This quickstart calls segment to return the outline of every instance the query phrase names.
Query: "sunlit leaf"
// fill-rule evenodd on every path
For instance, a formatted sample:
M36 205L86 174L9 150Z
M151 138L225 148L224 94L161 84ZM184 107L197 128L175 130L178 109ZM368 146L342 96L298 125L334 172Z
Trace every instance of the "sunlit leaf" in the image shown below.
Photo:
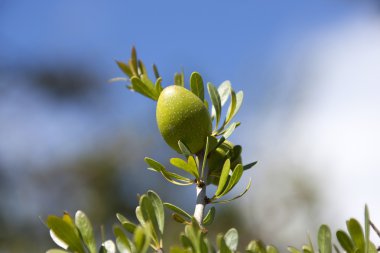
M268 245L266 248L266 253L278 253L278 252L277 248L271 245Z
M231 85L230 81L226 80L218 87L218 91L220 98L221 102L221 106L225 106L224 105L228 99L231 89Z
M257 240L252 240L254 241L251 241L248 245L246 249L247 252L252 253L266 253L265 247L264 246L262 242Z
M367 205L365 205L365 253L369 253L368 252L370 248L370 222L369 213Z
M134 76L130 79L131 81L133 90L145 96L154 100L156 100L158 99L158 95L154 86L153 85L149 85L144 82L139 78L135 76Z
M233 122L235 123L231 123L228 127L223 134L223 137L226 139L228 139L234 131L236 128L237 127L240 125L240 122Z
M175 73L174 80L174 84L180 86L184 87L184 73L182 72L178 73Z
M75 215L75 223L77 227L81 234L81 237L91 253L95 253L97 252L95 239L94 237L93 228L91 223L87 216L86 216L84 212L80 211L77 211Z
M120 69L130 78L134 75L133 74L129 66L125 63L120 61L116 61L117 64Z
M228 232L224 235L224 239L226 244L232 252L237 250L238 242L238 233L236 229L234 228L232 228L227 231Z
M189 156L189 162L190 160L192 161L191 164L179 158L172 158L170 159L170 163L174 166L187 172L194 176L194 177L199 178L198 168L196 166L194 158L191 156Z
M134 72L135 75L138 75L138 64L137 53L135 47L132 47L131 54L130 64L132 72Z
M69 222L62 219L56 216L49 216L47 219L47 225L53 232L58 238L68 245L70 250L76 251L80 253L85 253L78 233L75 227L72 226Z
M116 246L119 251L119 252L123 253L132 252L131 245L130 241L129 240L124 233L120 227L116 226L114 228L114 234L116 238Z
M339 230L336 232L336 236L338 240L338 241L344 250L348 253L353 253L354 251L354 245L351 239L347 233L341 230Z
M192 154L188 147L180 140L178 141L178 145L183 155L185 155L187 157L192 155Z
M119 213L116 214L116 215L118 219L122 225L128 232L133 233L136 227L136 225L130 221L125 217Z
M300 251L294 247L290 246L286 249L291 253L301 253L301 251Z
M190 85L191 91L203 101L204 99L204 85L203 80L201 76L198 72L193 72L190 77Z
M213 200L210 202L214 203L218 203L221 204L230 202L239 198L246 194L246 192L250 189L251 185L251 179L250 179L245 189L242 193L238 195L233 198L226 200L221 200L217 201Z
M66 253L69 252L61 249L48 249L50 250L46 251L46 253Z
M176 213L173 213L172 216L173 220L179 223L183 224L187 224L188 222L187 220L183 218L184 217Z
M209 83L208 82L207 86L210 97L212 102L213 108L211 116L216 118L215 129L217 129L220 121L221 111L221 100L218 92L216 87L213 84Z

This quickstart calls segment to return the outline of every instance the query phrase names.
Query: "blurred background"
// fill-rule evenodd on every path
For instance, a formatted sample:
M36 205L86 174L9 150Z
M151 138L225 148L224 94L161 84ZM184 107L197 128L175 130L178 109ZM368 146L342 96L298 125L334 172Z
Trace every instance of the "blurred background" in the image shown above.
M320 224L327 223L334 229L344 228L346 219L353 217L362 220L365 203L369 205L373 221L380 225L379 173L380 161L380 6L377 0L263 1L191 1L179 3L175 1L44 1L0 0L0 252L43 252L53 246L43 220L50 214L61 215L64 210L73 214L79 209L85 211L94 223L96 233L100 235L100 226L104 225L109 235L116 220L114 213L119 212L132 219L137 202L136 194L153 188L166 201L180 205L192 213L195 200L195 188L171 186L158 175L147 170L142 158L148 156L163 162L176 154L168 148L158 134L155 119L155 102L126 90L123 83L108 84L108 79L123 75L113 60L127 60L133 45L147 66L156 63L166 85L173 83L173 74L184 69L187 79L192 71L200 72L205 80L218 85L228 78L236 90L244 90L245 100L238 117L242 124L230 139L243 146L243 159L245 163L259 160L259 164L246 174L245 182L252 176L253 188L242 199L225 206L218 206L216 221L210 232L212 236L231 227L239 228L242 249L251 239L261 239L285 250L288 245L299 246L306 241L307 231L314 237ZM183 227L168 222L171 240ZM243 182L236 193L245 187Z

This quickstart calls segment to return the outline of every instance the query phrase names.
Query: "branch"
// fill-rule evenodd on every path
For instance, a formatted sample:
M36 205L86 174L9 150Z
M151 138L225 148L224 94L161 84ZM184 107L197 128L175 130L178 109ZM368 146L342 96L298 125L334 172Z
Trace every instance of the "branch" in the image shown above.
M207 203L206 188L207 179L208 173L208 168L207 163L204 169L203 173L204 171L203 177L198 183L197 181L196 192L196 203L194 213L194 217L199 224L201 227L202 225L204 214L204 210ZM202 164L204 157L200 156L199 155L200 160L200 164Z

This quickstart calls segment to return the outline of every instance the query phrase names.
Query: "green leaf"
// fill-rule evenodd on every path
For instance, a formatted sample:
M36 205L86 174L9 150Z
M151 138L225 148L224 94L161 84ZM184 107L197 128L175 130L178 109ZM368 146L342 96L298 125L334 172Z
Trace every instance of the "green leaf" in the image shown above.
M228 179L230 168L230 160L228 159L226 159L225 163L224 163L220 178L217 189L215 193L216 198L217 197L221 196L222 193L225 188Z
M116 61L117 64L120 69L130 78L134 75L133 74L129 66L125 63L120 61Z
M139 78L135 76L134 76L130 79L132 84L132 89L137 92L143 95L156 101L158 100L158 95L154 86L153 85L149 85L144 82Z
M116 226L114 228L114 233L116 240L116 245L120 253L121 252L130 252L132 251L131 244L129 240L124 233L120 227Z
M346 222L349 233L354 243L354 244L361 252L365 252L365 243L364 236L362 228L360 224L357 220L353 219L351 219Z
M249 169L256 165L257 163L257 161L250 163L243 166L243 169L244 171Z
M146 75L147 77L147 72L146 68L144 64L141 60L138 60L138 66L141 73L141 75Z
M70 250L79 252L80 253L85 253L85 251L82 246L81 240L79 236L79 234L75 227L74 227L67 221L60 218L56 216L49 216L47 219L47 226L51 229L55 236L61 240L68 245Z
M230 81L227 80L220 84L219 88L218 86L218 91L220 98L221 102L221 106L225 106L224 105L227 101L231 90L231 88L232 90Z
M278 252L277 248L271 245L268 245L266 248L266 252L269 253L278 253Z
M336 232L336 236L338 240L338 241L343 249L348 253L354 253L354 246L353 242L347 233L341 230L339 230Z
M195 250L191 240L189 239L191 238L189 238L183 234L181 234L180 237L181 242L183 246L184 247L188 249L189 247L192 251L193 253Z
M203 225L207 226L212 224L214 220L215 216L215 207L211 207L204 218L202 224L203 222Z
M370 222L369 213L367 205L365 205L365 253L368 253L370 248Z
M218 203L222 204L223 203L227 203L237 199L241 197L250 189L251 183L251 179L250 179L245 189L242 193L237 196L234 197L234 198L226 200L216 201L213 200L210 202L214 203Z
M238 242L238 233L236 229L235 228L231 228L231 229L227 231L228 232L224 235L224 239L226 244L231 251L235 251L237 250Z
M77 211L75 215L75 223L77 227L81 234L81 236L85 244L91 253L96 253L97 251L96 244L94 236L92 224L84 212L80 211Z
M190 85L191 91L203 101L204 101L204 85L203 80L201 76L198 72L193 72L190 77Z
M119 220L122 225L128 232L133 233L134 233L134 231L136 227L136 225L130 221L125 217L119 213L116 214L118 220Z
M134 241L136 246L137 252L142 253L143 253L147 252L150 242L150 237L148 233L148 230L140 226L138 226L135 231L134 236Z
M184 74L182 70L180 73L175 73L174 80L174 84L180 86L184 87L185 84L184 79Z
M152 228L152 235L155 242L157 242L161 239L161 235L158 223L157 218L155 215L155 211L154 210L150 198L146 195L145 194L140 197L140 201L139 203L141 208L140 209L143 217L146 223L148 222L151 224ZM135 232L136 234L136 229Z
M290 246L286 249L291 253L301 253L299 250L294 247Z
M244 95L243 92L244 91L240 91L236 93L236 104L235 109L231 117L231 120L234 116L235 118L235 116L239 110L242 104Z
M137 206L135 211L136 217L137 218L141 225L145 225L146 224L145 219L141 210L141 207L139 206ZM134 232L134 234L136 230L135 228Z
M178 141L178 145L183 155L185 155L187 157L192 155L192 154L188 147L180 140Z
M162 81L162 78L160 77L158 78L157 79L155 83L155 90L158 96L158 98L161 93L163 89L162 84L161 86Z
M312 241L309 234L308 235L307 237L310 248L310 252L313 253L315 252L314 249Z
M240 164L238 164L233 171L232 175L229 180L228 183L227 187L226 187L221 195L222 196L226 195L239 181L243 173L243 166Z
M161 78L157 67L154 63L153 65L153 69L156 80L157 79Z
M319 229L318 236L318 244L320 252L321 253L331 253L332 251L331 233L330 228L326 225L321 225Z
M224 132L223 135L224 138L227 139L231 136L234 131L240 124L240 122L233 122L235 123L231 123Z
M224 237L221 237L219 244L220 251L218 252L223 253L232 253L232 252L228 246L227 245L224 239Z
M182 209L181 208L174 205L170 203L164 203L164 206L169 209L189 219L192 219L192 216Z
M187 220L183 218L184 217L176 213L173 213L172 216L173 220L179 223L183 224L187 224L188 222Z
M198 179L199 178L199 174L198 169L196 166L194 158L191 156L189 156L188 159L190 163L187 162L179 158L172 158L170 159L170 163L174 166L185 171L189 173Z
M47 253L67 253L67 251L60 249L49 249L49 250L45 252Z
M233 89L230 89L231 102L230 103L229 107L227 111L226 117L225 124L227 124L232 120L236 107L237 101L236 94Z
M254 240L250 242L247 247L246 250L251 253L266 253L266 251L264 246L262 242L257 240Z
M135 47L132 47L131 54L130 64L132 72L134 72L135 75L138 76L138 64L137 53Z
M156 217L159 229L161 233L162 234L163 234L164 228L164 207L162 202L158 194L151 190L150 189L147 193L148 197L150 198L153 208L155 217Z
M102 243L102 245L103 248L102 252L113 253L117 252L116 251L116 247L113 241L112 240L108 240Z
M209 83L207 85L208 91L213 105L212 109L213 108L211 116L216 118L215 129L217 129L220 121L221 111L221 100L218 92L216 88L213 84Z

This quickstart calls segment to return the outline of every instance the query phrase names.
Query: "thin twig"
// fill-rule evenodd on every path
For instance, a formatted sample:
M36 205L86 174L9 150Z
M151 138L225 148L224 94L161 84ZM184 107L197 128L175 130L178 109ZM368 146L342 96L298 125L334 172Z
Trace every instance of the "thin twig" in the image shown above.
M380 237L380 231L374 224L371 220L369 222L374 231L376 232L379 237Z

